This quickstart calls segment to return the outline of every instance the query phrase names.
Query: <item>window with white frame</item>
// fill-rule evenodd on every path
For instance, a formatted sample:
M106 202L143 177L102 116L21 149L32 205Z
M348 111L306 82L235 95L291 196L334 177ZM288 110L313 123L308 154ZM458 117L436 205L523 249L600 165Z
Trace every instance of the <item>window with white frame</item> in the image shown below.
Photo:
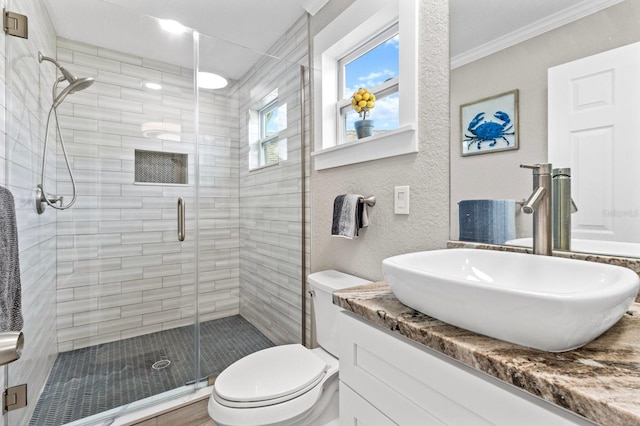
M338 116L338 144L357 141L354 126L354 122L363 118L362 114L357 113L351 103L352 94L361 88L367 88L375 97L375 106L367 117L375 122L374 135L378 135L398 128L399 118L399 98L398 94L399 80L399 42L398 25L396 24L378 34L338 61L339 85L339 90L337 106Z
M249 170L276 164L287 159L287 139L280 137L280 132L286 129L287 125L287 108L286 103L279 105L278 98L278 91L276 89L257 103L253 105L249 112Z
M418 0L356 0L351 6L314 37L314 137L315 145L312 153L315 169L319 170L399 155L418 152L417 127L417 57L417 28ZM370 136L355 140L352 135L353 121L360 118L351 106L351 95L357 87L367 87L376 97L375 107L367 117L375 120L374 133Z

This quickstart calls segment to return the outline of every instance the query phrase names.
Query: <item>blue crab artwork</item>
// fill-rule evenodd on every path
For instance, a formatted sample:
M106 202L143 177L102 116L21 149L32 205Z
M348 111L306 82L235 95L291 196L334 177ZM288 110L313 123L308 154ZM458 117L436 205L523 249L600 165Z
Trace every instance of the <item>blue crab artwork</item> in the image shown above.
M505 137L514 135L513 124L508 114L502 111L498 111L492 115L501 122L487 121L484 119L485 113L483 112L478 113L469 123L467 130L470 134L465 134L464 142L468 142L467 151L473 143L477 143L477 149L480 150L483 142L491 142L489 146L494 147L499 139L503 139L510 146L510 141Z

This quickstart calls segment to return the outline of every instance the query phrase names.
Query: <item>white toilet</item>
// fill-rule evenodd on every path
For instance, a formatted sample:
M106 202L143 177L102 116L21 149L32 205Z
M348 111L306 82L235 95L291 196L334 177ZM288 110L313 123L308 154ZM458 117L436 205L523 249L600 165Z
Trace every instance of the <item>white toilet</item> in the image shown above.
M310 274L308 280L313 296L312 300L315 312L317 340L321 348L308 349L298 343L265 349L244 357L227 368L217 377L208 406L209 414L217 426L286 425L338 425L338 331L336 321L338 314L342 309L332 303L332 291L369 283L369 281L333 270L329 270Z

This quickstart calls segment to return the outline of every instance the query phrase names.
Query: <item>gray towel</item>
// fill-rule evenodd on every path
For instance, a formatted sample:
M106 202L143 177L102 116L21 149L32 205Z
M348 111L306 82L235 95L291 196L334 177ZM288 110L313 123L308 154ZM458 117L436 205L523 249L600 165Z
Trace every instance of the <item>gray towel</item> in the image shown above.
M0 186L0 332L9 331L20 331L23 326L23 320L21 308L21 290L18 241L14 200L10 191Z
M514 239L516 234L515 223L515 200L463 200L458 203L459 207L459 240L492 244L503 244L508 240Z
M359 229L368 225L368 219L365 204L359 201L364 197L357 194L346 194L337 196L334 203L332 229L331 234L333 236L351 239L358 237Z

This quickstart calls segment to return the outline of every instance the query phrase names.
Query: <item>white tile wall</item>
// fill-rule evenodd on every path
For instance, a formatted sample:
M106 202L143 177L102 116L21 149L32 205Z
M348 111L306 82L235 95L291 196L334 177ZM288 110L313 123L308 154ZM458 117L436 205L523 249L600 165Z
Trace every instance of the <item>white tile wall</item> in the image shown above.
M230 89L224 94L200 91L200 126L216 127L216 134L200 134L200 172L201 196L196 201L195 182L192 71L65 39L59 38L57 44L58 60L78 75L95 77L97 82L86 91L70 95L58 111L72 167L78 183L79 199L75 207L58 215L58 347L63 351L195 323L195 202L200 202L199 257L201 320L234 314L239 311L238 293L238 147L231 135L237 135L237 120L219 120L219 114L239 109ZM189 186L134 184L133 162L135 149L189 153ZM181 142L144 138L140 126L147 122L177 123L182 126ZM181 244L177 240L176 205L179 195L185 199L187 210L187 240ZM59 191L69 191L63 159L58 155ZM163 90L155 91L144 88L142 82L149 79L162 82ZM223 278L221 289L216 284L219 276Z
M46 54L55 52L55 36L52 25L40 0L26 2L10 1L2 3L12 11L28 15L30 27L28 40L3 35L4 41L0 45L0 103L2 119L0 123L0 183L12 191L16 204L19 241L25 344L22 358L7 367L9 386L28 383L28 401L36 401L45 383L57 353L56 340L56 296L55 289L56 249L55 232L56 214L52 211L40 216L36 214L33 198L33 191L39 179L40 162L42 157L44 126L47 112L46 105L51 103L51 84L55 78L55 68L49 64L39 64L37 58L39 49ZM8 424L27 424L36 404L29 404L26 408L8 413ZM49 177L47 181L50 190L56 190L55 146L50 146L48 167Z
M279 344L301 342L301 310L302 303L301 280L302 273L301 250L309 250L302 245L301 219L302 215L301 180L301 151L300 64L307 64L307 37L306 18L301 17L274 46L273 55L287 59L283 61L262 60L240 81L239 89L241 126L240 131L240 313L273 341ZM278 88L279 102L287 102L287 127L288 153L287 160L277 165L248 172L248 127L245 118L250 107L275 88ZM309 150L307 146L305 158L308 163ZM305 265L305 277L309 266ZM307 327L311 318L307 315Z

